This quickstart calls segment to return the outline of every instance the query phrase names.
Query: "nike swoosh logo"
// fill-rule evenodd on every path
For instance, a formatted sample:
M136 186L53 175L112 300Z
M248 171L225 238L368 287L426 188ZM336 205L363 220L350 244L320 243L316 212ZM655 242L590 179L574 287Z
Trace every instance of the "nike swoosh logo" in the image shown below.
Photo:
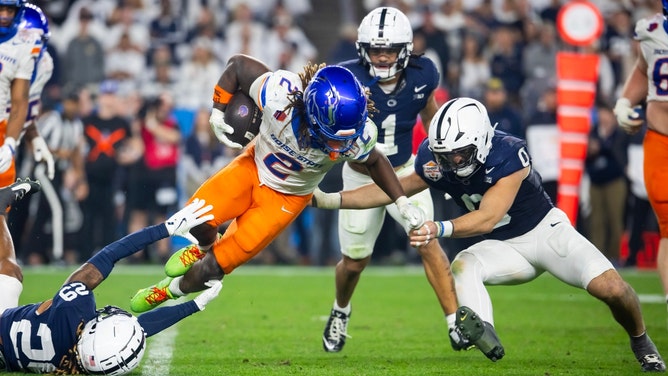
M283 207L282 205L281 210L282 211L289 214L294 214L293 212L288 210L289 209L286 209L284 205Z
M555 227L556 225L560 223L560 220L559 222L551 223L550 225L551 227Z
M485 173L488 174L494 170L495 168L496 167L492 167L488 169L485 169Z
M462 322L467 318L468 314L467 312L465 315L461 316L460 321Z
M327 338L323 336L323 342L328 351L330 351L331 352L335 350L335 345L331 344L330 343L327 339Z
M415 94L416 93L417 93L423 90L427 85L425 84L426 85L418 86L414 87Z
M27 183L23 183L16 185L11 188L12 191L17 191L23 189L27 194L31 189L31 185Z

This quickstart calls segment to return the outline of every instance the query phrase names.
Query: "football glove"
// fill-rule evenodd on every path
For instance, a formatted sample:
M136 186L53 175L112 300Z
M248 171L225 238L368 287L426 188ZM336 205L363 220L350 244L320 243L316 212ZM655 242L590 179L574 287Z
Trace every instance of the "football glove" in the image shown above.
M38 163L44 161L47 167L47 176L49 180L53 180L55 175L55 165L53 156L48 147L45 141L42 137L38 136L38 137L33 138L32 143L34 160Z
M3 173L8 170L11 166L14 157L17 144L15 139L11 137L6 137L4 143L0 148L0 173Z
M400 196L395 202L399 211L402 216L407 222L411 229L416 229L420 227L424 224L425 220L425 215L424 211L420 208L414 205L410 202L406 196Z
M165 222L169 235L178 235L183 237L195 244L199 244L198 240L190 233L190 229L214 218L213 214L204 215L212 210L213 206L211 205L204 206L206 201L198 199L194 199L192 202L174 214L168 219Z
M617 100L617 101L613 110L619 125L624 131L630 134L635 134L640 130L644 120L640 113L641 106L632 107L629 99L622 97Z
M313 193L311 202L311 206L313 207L325 209L336 209L340 208L341 204L341 195L339 192L331 193L326 193L322 191L317 187Z
M222 280L210 280L204 284L210 288L205 290L199 295L195 298L193 300L197 305L200 311L204 310L206 305L212 300L218 296L222 288Z
M240 144L232 141L225 135L234 133L234 128L225 122L224 117L224 112L216 108L213 108L210 117L209 122L216 137L220 142L231 148L236 149L241 149L244 147Z

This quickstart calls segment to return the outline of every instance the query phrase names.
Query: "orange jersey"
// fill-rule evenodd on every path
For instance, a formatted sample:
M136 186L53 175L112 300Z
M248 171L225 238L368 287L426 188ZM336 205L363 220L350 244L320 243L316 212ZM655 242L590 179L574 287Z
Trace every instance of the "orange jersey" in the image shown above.
M668 179L668 169L664 166L668 166L668 137L650 129L646 133L644 140L644 178L650 203L656 215L658 221L661 238L668 238L668 189L665 184Z

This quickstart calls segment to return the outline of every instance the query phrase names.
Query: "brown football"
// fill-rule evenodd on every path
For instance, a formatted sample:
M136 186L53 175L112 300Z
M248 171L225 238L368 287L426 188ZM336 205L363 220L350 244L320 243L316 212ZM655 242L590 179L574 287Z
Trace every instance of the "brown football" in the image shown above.
M228 139L244 146L248 144L259 132L260 126L262 119L262 113L259 108L251 98L241 91L236 91L230 100L224 112L225 122L234 128L234 133L227 135Z

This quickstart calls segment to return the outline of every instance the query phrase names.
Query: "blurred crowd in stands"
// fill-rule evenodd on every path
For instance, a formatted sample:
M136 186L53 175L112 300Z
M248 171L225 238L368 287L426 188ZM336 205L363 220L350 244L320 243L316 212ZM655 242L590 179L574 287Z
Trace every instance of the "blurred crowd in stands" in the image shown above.
M365 0L360 3L350 0L33 0L48 14L52 36L48 48L55 61L55 73L43 92L42 112L37 124L57 157L58 175L54 183L62 207L63 257L54 257L52 207L43 194L26 205L28 215L11 215L11 227L19 256L25 264L35 265L56 262L77 263L122 235L163 219L181 205L201 182L236 155L216 141L208 124L213 89L229 56L238 53L249 54L267 63L271 69L299 71L308 61L334 63L358 57L355 46L357 24L368 11L383 4L397 7L409 16L414 29L414 53L424 54L434 60L442 76L438 97L441 102L455 96L467 96L482 100L497 128L527 139L538 169L548 192L555 201L558 172L558 132L556 122L555 56L559 50L575 50L561 41L554 25L563 0ZM642 181L642 134L632 137L619 130L611 110L620 87L635 61L636 53L633 37L635 20L662 11L660 0L596 0L606 23L601 39L586 50L600 56L597 106L591 110L593 121L579 227L616 265L635 265L635 254L646 248L647 235L656 229ZM335 212L308 208L285 234L259 255L256 262L313 265L331 265L339 259ZM389 220L374 255L376 263L403 263L419 260L394 222ZM162 242L133 261L137 262L161 262L182 244ZM325 3L341 11L327 23L313 25ZM443 197L435 197L437 218L448 218L453 209ZM342 188L335 169L320 186L327 192ZM338 40L324 51L316 32L337 35ZM447 251L452 257L468 241L443 240ZM32 175L34 167L30 158L23 158L19 176ZM85 178L71 172L79 160L84 162ZM632 256L619 255L622 248Z

